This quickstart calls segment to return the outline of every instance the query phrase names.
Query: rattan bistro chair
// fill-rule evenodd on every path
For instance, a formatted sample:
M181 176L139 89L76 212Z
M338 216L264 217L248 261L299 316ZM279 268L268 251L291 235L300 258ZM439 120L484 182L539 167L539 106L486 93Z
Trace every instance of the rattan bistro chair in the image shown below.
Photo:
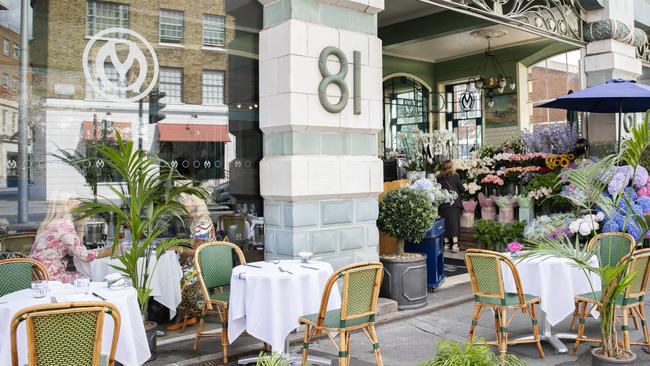
M211 337L220 335L223 352L223 360L224 364L228 362L228 335L227 331L228 325L228 314L229 290L223 288L230 285L233 266L233 252L235 253L240 264L245 264L246 261L240 248L235 244L228 242L210 242L199 246L195 251L194 260L194 265L197 272L204 301L202 313L197 330L196 337L194 344L194 350L198 350L201 337ZM220 334L210 333L203 333L205 322L205 317L210 312L216 312L220 317L222 324L222 330Z
M633 274L633 278L631 282L625 289L624 293L616 302L616 310L620 310L621 324L621 328L623 335L623 345L626 350L630 350L630 345L642 345L650 347L650 340L645 316L644 303L644 298L650 276L650 249L642 249L624 257L621 261L630 261L627 273ZM574 356L581 342L592 342L599 343L601 339L589 338L584 338L585 320L592 309L601 305L600 300L603 293L599 291L595 293L588 293L577 296L575 301L579 304L581 311L578 320L578 332L573 349ZM631 342L630 338L628 321L630 314L639 318L644 336L644 342Z
M587 246L588 251L596 249L596 253L599 260L599 266L616 266L620 260L634 251L636 244L634 237L627 233L613 232L596 234L589 242ZM576 299L575 308L570 327L571 331L575 329L576 322L580 313L580 305ZM638 330L638 325L636 317L632 315L635 325Z
M312 337L318 335L324 331L339 350L338 356L339 360L338 366L349 366L350 333L357 330L362 330L370 340L374 351L377 365L383 366L383 362L375 329L375 319L378 296L383 275L383 265L378 262L365 262L350 265L342 268L331 275L325 287L321 301L319 313L302 316L299 320L305 327L302 360L304 366L307 361L309 344ZM342 279L342 302L341 309L327 311L327 306L332 288L339 279ZM339 346L333 337L332 333L339 333Z
M30 254L32 246L36 237L36 233L23 233L19 234L4 235L0 237L0 242L2 247L2 251L9 252L20 253L26 256Z
M34 280L50 280L49 274L44 265L34 259L26 258L15 258L13 259L8 259L0 260L0 291L0 297L13 292L29 288L31 288L31 282Z
M467 249L465 256L465 261L471 280L471 285L475 300L472 322L470 327L468 341L473 339L475 328L483 312L487 309L492 309L495 315L496 341L488 342L489 344L498 346L501 356L505 355L508 345L527 343L535 343L540 357L544 359L544 353L540 342L538 322L535 306L540 304L540 298L524 293L517 268L509 258L501 253L491 251L475 249ZM529 314L532 320L533 332L533 339L508 340L508 327L517 311ZM516 293L505 292L502 270L502 262L509 268L516 285ZM508 310L513 311L508 318Z
M15 315L11 323L11 344L12 366L18 366L17 339L16 335L18 326L21 322L26 321L28 366L77 365L108 366L115 365L115 354L118 341L120 325L120 315L118 310L111 304L107 302L80 302L78 303L59 303L40 305L24 308ZM103 329L105 313L113 317L114 327L110 355L101 355Z

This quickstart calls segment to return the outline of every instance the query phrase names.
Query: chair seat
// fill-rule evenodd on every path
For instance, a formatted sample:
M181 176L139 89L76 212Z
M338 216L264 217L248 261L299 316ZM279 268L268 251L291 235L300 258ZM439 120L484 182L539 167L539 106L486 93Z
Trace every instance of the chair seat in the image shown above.
M344 326L342 326L340 317L341 315L341 309L327 311L325 315L325 319L323 323L323 327L333 329L340 329L344 328L357 326L366 323L374 323L374 316L367 316L355 319L349 320L345 322ZM307 323L311 325L317 325L318 319L318 312L313 314L305 315L300 318L300 322Z
M218 293L211 294L210 297L211 301L219 302L223 303L228 304L229 300L229 291L225 289L223 293L216 292Z
M99 366L108 366L108 356L106 355L101 355L100 358ZM23 365L26 366L28 366L28 364Z
M515 293L506 293L504 302L501 301L501 299L486 297L479 296L475 296L475 301L487 304L501 306L515 306L520 304L518 295ZM524 294L526 304L534 303L536 302L540 302L540 298L529 294Z
M600 303L602 296L602 291L597 291L594 293L590 292L576 296L576 301L581 301L593 303ZM625 298L624 295L620 295L616 301L616 305L618 306L635 304L643 301L643 298Z

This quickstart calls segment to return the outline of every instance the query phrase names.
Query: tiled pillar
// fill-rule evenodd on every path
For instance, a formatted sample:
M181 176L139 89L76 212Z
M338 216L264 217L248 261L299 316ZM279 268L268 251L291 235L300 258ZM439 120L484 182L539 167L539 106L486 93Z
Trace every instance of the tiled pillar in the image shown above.
M338 267L355 261L376 260L378 256L378 231L376 225L378 210L377 196L383 189L383 165L377 154L377 138L382 122L382 72L381 41L377 38L376 14L383 9L383 0L259 0L264 6L264 28L260 35L260 127L264 133L264 157L260 165L261 193L265 201L265 244L267 258L295 258L300 251L311 251ZM324 49L331 47L340 50L343 56L330 55L327 59L325 73L338 74L340 68L339 59L347 59L347 76L341 78L348 95L347 104L339 110L325 107L340 103L341 88L326 81L318 64ZM326 91L319 99L319 90Z
M587 75L587 86L594 86L615 78L634 79L641 75L642 66L641 60L636 57L636 47L642 33L634 29L634 0L603 0L601 9L592 10L587 12L587 24L584 30L584 38L588 41L585 62L585 71ZM607 143L612 147L617 135L617 123L615 114L593 114L589 116L588 128L588 137L591 143L596 146Z

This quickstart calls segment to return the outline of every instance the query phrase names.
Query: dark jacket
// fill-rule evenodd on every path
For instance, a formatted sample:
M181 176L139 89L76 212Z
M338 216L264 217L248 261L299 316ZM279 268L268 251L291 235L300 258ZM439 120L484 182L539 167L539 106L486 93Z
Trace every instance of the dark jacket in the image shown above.
M456 192L458 196L454 203L451 205L443 204L439 207L453 207L462 209L464 207L462 206L461 193L465 193L465 189L459 178L458 174L455 173L448 177L444 177L440 174L436 176L436 180L442 187L444 189L451 191Z

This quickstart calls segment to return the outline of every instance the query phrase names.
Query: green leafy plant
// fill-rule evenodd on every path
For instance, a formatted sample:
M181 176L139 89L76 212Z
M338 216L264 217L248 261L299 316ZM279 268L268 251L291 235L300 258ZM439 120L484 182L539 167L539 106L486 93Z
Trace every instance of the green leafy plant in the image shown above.
M473 238L479 240L484 243L487 249L493 250L510 242L523 238L523 233L526 223L517 221L509 224L502 224L494 220L488 220L480 219L475 222L476 227L476 231Z
M613 359L621 359L626 357L618 341L616 330L616 300L623 294L625 289L631 282L634 276L630 271L630 266L633 256L629 256L627 260L613 266L604 266L594 267L589 264L590 259L597 254L596 247L590 250L576 238L574 242L564 237L560 237L555 239L547 238L531 241L528 250L522 255L522 259L533 257L555 256L568 259L586 274L592 273L600 277L602 287L598 288L591 287L591 291L594 297L600 299L599 311L600 315L601 349L603 356ZM585 192L584 198L571 201L577 208L587 213L593 213L597 205L601 209L610 214L618 209L624 196L609 197L602 194L612 176L606 173L620 163L625 163L633 167L635 173L650 145L650 131L648 125L650 113L646 113L645 122L635 127L631 132L631 138L625 141L622 152L618 155L608 157L595 164L576 169L568 173L567 177L569 184L574 184ZM650 231L650 215L632 213L626 216L626 223L635 223L639 228L640 233L644 234ZM633 185L633 178L629 185Z
M405 239L414 242L419 242L427 231L432 227L435 217L435 210L426 192L422 191L417 191L407 187L393 190L387 193L379 206L379 214L377 222L379 229L396 238L397 238L397 255L404 255L404 247Z
M444 339L437 343L437 353L434 359L420 363L419 366L523 366L527 363L511 354L506 354L504 358L500 359L490 348L484 339L478 338L464 345L455 341Z
M289 363L281 354L275 353L265 355L262 351L259 355L258 360L255 366L289 366Z
M157 240L167 230L171 220L187 218L187 212L181 201L181 194L194 195L205 199L209 196L206 191L188 184L173 184L177 180L182 179L175 168L153 155L134 147L133 141L125 142L117 132L117 147L102 145L94 145L98 158L123 177L123 182L118 184L120 189L112 185L108 187L119 200L112 200L104 197L100 200L82 204L77 210L85 217L106 213L112 214L115 218L116 233L123 224L131 229L133 243L131 249L118 256L121 265L113 266L129 278L137 292L141 312L145 319L148 300L151 293L150 281L157 265L151 265L151 256L155 253L156 263L167 250L175 246L190 244L187 240L176 238ZM119 240L116 236L113 248L119 248ZM139 266L138 261L142 256L144 264Z

